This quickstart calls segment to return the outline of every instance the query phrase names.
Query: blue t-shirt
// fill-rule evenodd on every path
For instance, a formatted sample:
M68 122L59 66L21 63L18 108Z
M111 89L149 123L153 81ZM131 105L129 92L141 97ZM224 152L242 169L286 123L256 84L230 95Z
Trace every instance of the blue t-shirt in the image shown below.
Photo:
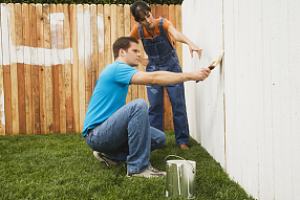
M103 122L126 103L126 99L131 78L138 70L135 69L126 64L117 61L105 67L96 83L92 96L90 100L85 118L82 135L84 137L89 129L93 129L98 125Z

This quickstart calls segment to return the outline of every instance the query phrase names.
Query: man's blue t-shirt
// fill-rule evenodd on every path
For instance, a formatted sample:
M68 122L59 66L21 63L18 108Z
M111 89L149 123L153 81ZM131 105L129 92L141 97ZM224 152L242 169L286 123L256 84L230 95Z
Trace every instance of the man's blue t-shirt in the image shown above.
M82 135L84 137L89 129L93 129L98 125L103 122L126 103L126 99L131 78L138 70L131 67L126 64L122 63L116 61L105 68L102 72L99 78L96 83L93 94L89 102L84 124Z

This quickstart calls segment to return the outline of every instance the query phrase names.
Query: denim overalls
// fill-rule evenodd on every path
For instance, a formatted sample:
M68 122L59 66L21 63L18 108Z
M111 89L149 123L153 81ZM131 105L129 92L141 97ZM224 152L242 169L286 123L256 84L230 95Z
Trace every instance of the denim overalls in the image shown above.
M173 47L164 31L163 26L164 18L161 18L158 25L160 31L160 35L152 39L148 39L144 38L143 29L140 23L138 27L139 35L142 41L145 51L148 56L149 62L146 68L146 72L150 72L162 70L167 71L181 73L181 69L175 48ZM184 87L183 83L179 83L169 86L165 86L169 96L172 107L173 114L173 118L175 133L175 138L178 145L185 144L189 144L189 127L188 123L186 110L185 99ZM163 105L164 91L164 86L147 86L147 90L148 98L150 105L149 110L149 114L150 126L154 127L162 131L163 131L164 103Z

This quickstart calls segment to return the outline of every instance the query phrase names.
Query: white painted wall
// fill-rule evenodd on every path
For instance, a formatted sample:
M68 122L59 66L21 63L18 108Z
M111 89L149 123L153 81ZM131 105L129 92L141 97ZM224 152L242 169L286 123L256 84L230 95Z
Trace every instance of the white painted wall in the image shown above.
M203 50L202 60L191 59L187 45L183 46L183 71L192 71L201 67L207 67L215 58L219 50L223 48L225 53L222 65L217 67L206 81L196 84L192 82L185 84L191 135L206 148L211 155L221 164L233 180L237 181L247 192L257 199L266 200L300 200L300 57L300 1L289 0L185 0L182 5L183 33Z

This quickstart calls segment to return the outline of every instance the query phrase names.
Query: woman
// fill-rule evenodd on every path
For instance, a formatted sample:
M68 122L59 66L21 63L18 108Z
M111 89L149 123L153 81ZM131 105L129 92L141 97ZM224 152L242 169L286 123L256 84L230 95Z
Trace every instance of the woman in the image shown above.
M197 47L197 46L181 33L176 30L170 21L162 18L154 19L149 6L143 1L137 1L131 5L130 10L136 22L139 22L133 28L130 34L130 36L141 39L145 50L149 58L147 59L142 58L140 62L146 66L146 71L149 72L160 70L182 73L177 54L174 45L173 37L177 41L188 45L193 58L193 52L196 51L200 60L201 56L202 50ZM172 106L174 127L175 131L175 138L179 147L183 149L189 149L188 145L189 141L189 129L186 110L184 88L183 82L179 84L171 85L166 87L170 100ZM150 104L149 111L149 118L151 126L163 131L163 108L164 86L147 86L148 99Z

